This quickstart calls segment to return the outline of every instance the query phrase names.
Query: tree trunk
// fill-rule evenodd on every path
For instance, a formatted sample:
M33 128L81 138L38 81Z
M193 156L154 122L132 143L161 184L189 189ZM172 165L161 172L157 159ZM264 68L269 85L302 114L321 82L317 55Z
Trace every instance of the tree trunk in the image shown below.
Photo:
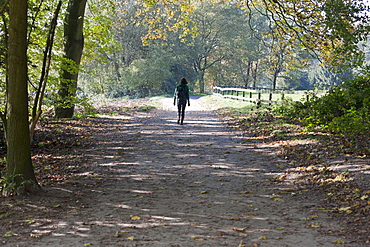
M86 4L87 0L69 0L66 18L65 19L64 31L65 47L65 62L64 67L68 68L67 70L63 68L60 86L58 93L59 99L55 108L55 114L56 118L70 118L74 115L75 100L79 68L84 45L83 28L83 23Z
M277 78L279 73L279 69L277 69L273 74L272 89L275 90L277 85Z
M9 14L10 15L8 52L9 56L9 81L7 93L6 139L7 143L7 175L14 179L18 187L22 182L30 180L37 183L32 164L28 117L28 94L27 71L27 16L28 2L24 0L10 0Z
M204 70L200 70L199 75L198 73L199 87L199 93L201 93L201 94L205 92L205 82L204 78L205 72Z

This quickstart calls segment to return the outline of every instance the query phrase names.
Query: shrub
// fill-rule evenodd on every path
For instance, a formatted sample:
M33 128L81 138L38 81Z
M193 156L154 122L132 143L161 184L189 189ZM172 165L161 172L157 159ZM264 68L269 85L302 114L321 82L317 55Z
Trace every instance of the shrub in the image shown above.
M317 97L311 97L310 100L303 102L298 102L286 101L280 106L275 109L275 111L284 117L293 120L299 120L307 126L317 128L325 129L329 131L346 134L369 134L370 126L370 76L366 74L362 74L346 81L330 90L327 94L319 98Z

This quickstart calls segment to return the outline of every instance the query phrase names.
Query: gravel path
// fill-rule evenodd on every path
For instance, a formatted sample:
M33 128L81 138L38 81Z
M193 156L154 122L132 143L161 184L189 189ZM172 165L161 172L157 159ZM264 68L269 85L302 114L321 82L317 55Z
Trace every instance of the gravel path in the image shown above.
M4 246L179 246L183 247L206 246L229 246L233 247L252 246L295 246L336 246L339 239L332 232L341 230L339 224L326 216L318 201L310 201L296 191L288 182L282 181L283 174L282 163L274 157L272 148L261 143L245 140L239 136L237 132L227 128L213 115L209 108L202 107L196 100L192 100L187 112L184 125L176 125L176 112L171 99L163 99L161 108L147 112L139 112L134 116L105 116L101 126L101 131L90 137L94 144L81 154L85 160L86 172L66 187L45 189L44 193L27 200L39 210L41 206L45 207L44 214L39 215L37 220L20 229L13 229L19 238L0 238Z

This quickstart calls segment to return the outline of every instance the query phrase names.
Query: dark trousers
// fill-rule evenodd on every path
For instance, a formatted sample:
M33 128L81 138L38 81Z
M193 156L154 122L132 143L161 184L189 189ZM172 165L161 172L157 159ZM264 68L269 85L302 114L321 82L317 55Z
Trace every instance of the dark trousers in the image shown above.
M178 100L177 104L178 108L178 124L183 124L183 120L184 120L186 104L187 104L187 100Z

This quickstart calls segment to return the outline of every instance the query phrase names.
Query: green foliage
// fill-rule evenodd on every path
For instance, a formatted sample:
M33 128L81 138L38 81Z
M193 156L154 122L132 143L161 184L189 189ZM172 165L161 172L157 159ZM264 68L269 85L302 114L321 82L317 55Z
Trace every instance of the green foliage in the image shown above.
M370 134L370 79L369 74L363 74L347 80L340 85L335 87L322 97L311 97L311 99L305 102L293 102L287 99L282 105L275 108L275 112L287 118L300 121L310 128L318 128L333 132L349 135Z
M19 174L12 176L14 175L6 175L3 171L0 178L0 195L8 196L15 195L19 194L19 190L20 191L24 188L31 185L34 185L34 182L31 180L25 180L20 177L23 176Z
M155 106L146 105L144 106L140 106L139 109L143 111L149 111L156 108Z

